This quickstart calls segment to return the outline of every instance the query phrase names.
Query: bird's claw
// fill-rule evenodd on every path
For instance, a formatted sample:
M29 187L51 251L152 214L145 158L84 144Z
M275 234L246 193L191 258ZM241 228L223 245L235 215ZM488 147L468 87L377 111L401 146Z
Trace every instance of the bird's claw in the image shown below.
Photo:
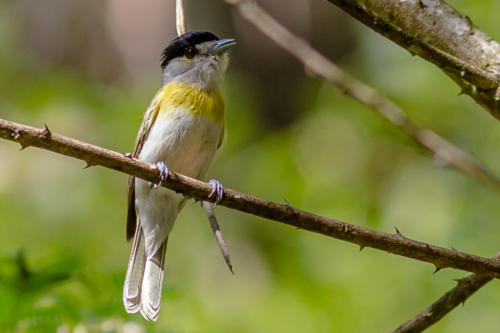
M218 204L222 199L224 195L224 187L218 180L212 179L207 182L212 185L212 190L209 195L209 198L211 198L215 197L215 204Z
M169 170L169 169L166 164L162 161L158 161L157 163L156 161L156 166L160 174L160 181L157 183L153 184L153 187L156 188L165 180L168 178Z

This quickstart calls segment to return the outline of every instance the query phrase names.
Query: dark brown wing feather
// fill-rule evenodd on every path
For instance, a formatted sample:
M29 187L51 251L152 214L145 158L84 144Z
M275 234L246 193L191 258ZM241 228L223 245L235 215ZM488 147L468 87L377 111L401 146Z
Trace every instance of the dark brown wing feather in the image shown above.
M147 110L145 114L137 136L134 150L133 157L137 158L147 138L151 128L155 121L158 114L161 96L161 90L156 95ZM130 175L128 183L128 198L127 219L126 236L127 242L134 237L137 225L137 218L135 204L135 177L131 176Z

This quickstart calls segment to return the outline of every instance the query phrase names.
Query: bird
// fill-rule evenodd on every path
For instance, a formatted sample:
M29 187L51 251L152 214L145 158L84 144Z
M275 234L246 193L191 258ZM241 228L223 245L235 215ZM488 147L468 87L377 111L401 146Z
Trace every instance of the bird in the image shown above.
M136 139L133 157L146 162L155 163L163 181L167 177L170 170L192 177L203 180L216 152L223 142L225 131L225 102L219 88L229 63L228 51L237 43L233 38L220 39L213 33L206 31L194 31L178 36L164 50L161 56L162 84L146 111ZM141 179L130 176L128 184L128 203L126 236L127 240L134 239L124 284L123 299L125 310L129 313L140 312L147 321L156 321L159 315L166 248L168 238L178 214L185 204L187 199L184 195ZM219 181L211 179L212 195L218 202L222 198L224 189Z

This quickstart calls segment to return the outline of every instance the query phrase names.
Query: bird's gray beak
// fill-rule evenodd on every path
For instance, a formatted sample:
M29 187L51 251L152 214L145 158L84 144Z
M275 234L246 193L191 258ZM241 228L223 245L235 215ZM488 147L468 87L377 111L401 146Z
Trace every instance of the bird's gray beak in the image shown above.
M212 48L212 52L215 54L220 54L225 52L237 44L236 43L235 39L222 39L220 40L219 40L214 44Z

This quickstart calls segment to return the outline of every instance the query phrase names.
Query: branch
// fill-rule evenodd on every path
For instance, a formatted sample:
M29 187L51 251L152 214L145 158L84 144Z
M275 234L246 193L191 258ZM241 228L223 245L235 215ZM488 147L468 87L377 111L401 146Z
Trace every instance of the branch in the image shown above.
M225 189L220 205L265 218L356 244L362 248L370 247L409 258L431 263L435 266L437 270L448 267L500 278L500 261L495 260L444 248L405 238L398 230L394 235L373 230L333 219L320 216L295 208L288 204L280 204L229 189ZM104 167L132 175L153 183L160 183L160 173L155 165L138 160L132 157L130 153L121 153L113 151L51 132L46 126L41 129L0 119L0 137L21 144L22 149L32 146L44 149L82 160L87 162L87 166L100 165ZM212 185L171 171L160 185L201 201L208 201L213 202L215 198L210 197Z
M228 248L226 244L215 215L215 206L212 202L204 201L202 203L203 210L204 209L209 221L213 232L219 247L226 263L230 271L234 274ZM187 30L186 28L184 11L183 0L176 0L176 27L178 36L185 34Z
M439 67L461 87L462 92L470 96L493 116L500 120L500 45L489 36L477 28L468 17L456 11L442 0L410 0L406 1L392 0L381 1L377 0L328 0L367 26L403 47L413 54L416 54Z
M492 280L492 278L487 276L476 274L472 274L466 278L459 280L457 286L449 291L430 306L426 308L414 317L397 328L393 333L412 333L421 332L438 321L460 304L464 304L465 300L472 295L479 289ZM500 251L493 258L500 259Z
M294 36L258 6L245 0L226 0L226 2L237 5L241 15L253 24L276 43L300 60L309 71L337 86L344 92L359 101L371 107L378 113L394 125L398 127L420 144L452 165L475 178L479 179L498 190L500 184L499 179L486 170L479 161L469 154L445 140L429 129L423 128L410 121L398 106L378 94L375 90L350 76L312 48L304 41ZM474 274L469 277L460 281L457 287L446 294L411 320L399 327L395 332L419 332L436 322L490 280L492 278L482 275ZM466 83L465 79L476 79L479 85L482 78L493 79L491 75L483 71L477 72L475 68L461 64L460 80ZM354 4L360 6L356 2L348 1L331 1L340 5ZM474 85L475 98L484 97L484 91L479 91ZM500 93L494 89L495 95L493 96L496 104L500 99ZM447 58L443 58L443 63L435 62L447 69L445 62ZM486 86L479 86L483 90L490 89ZM375 20L375 27L381 22ZM449 73L453 73L453 67L447 75L453 76ZM377 2L382 5L387 2ZM492 112L497 118L498 114ZM492 86L497 87L497 82ZM423 0L418 2L423 4ZM495 65L500 66L500 62Z
M202 201L202 205L206 213L210 223L212 230L217 241L222 254L227 266L233 275L234 273L233 268L231 263L229 251L224 239L216 218L215 213L215 208L213 203L206 201Z
M421 127L413 122L405 115L404 111L391 101L379 94L376 90L351 76L310 46L307 42L297 37L290 32L256 4L247 0L224 0L228 3L236 5L242 16L249 21L278 45L297 58L309 72L331 83L356 100L368 106L419 144L447 163L462 171L472 177L479 180L495 189L500 191L500 179L487 170L475 157L446 140L428 128Z
M183 1L181 0L176 0L176 26L177 34L178 36L182 35L186 33L186 29L184 12Z

